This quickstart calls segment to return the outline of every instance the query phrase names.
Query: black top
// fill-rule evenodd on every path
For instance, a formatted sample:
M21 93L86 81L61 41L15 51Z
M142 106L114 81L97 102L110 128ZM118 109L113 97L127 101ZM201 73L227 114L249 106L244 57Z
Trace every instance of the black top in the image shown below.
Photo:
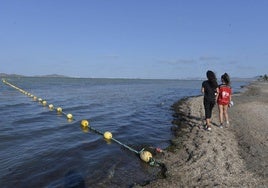
M207 80L202 83L202 87L204 88L204 99L208 101L215 101L216 96L217 92L217 87L219 86L213 86L213 84Z

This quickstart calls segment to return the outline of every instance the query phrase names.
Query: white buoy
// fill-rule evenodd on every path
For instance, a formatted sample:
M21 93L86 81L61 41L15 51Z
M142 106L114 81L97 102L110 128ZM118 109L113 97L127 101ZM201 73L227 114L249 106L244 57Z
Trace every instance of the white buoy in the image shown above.
M140 157L143 161L148 162L149 162L152 157L152 154L148 151L143 151L140 153Z
M49 106L48 106L51 111L54 107L53 104L49 104Z

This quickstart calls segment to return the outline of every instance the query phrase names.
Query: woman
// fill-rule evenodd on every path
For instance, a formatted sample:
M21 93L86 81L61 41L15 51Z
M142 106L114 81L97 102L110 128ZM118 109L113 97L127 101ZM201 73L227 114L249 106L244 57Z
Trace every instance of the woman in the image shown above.
M206 124L205 129L209 131L211 130L211 119L213 107L214 107L217 99L218 91L218 85L217 80L215 75L213 71L208 70L206 74L207 78L207 80L202 83L201 93L202 92L204 96L203 105L204 103L205 115Z
M230 105L232 90L230 86L230 78L228 74L226 73L224 73L221 77L222 84L219 87L219 93L217 101L218 105L219 112L220 128L223 128L223 115L226 121L226 125L229 125L228 110L228 106Z

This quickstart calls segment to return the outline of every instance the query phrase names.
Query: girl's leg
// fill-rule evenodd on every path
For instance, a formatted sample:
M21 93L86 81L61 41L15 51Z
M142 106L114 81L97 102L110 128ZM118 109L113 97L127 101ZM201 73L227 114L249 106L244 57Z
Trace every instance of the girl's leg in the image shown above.
M220 105L218 105L219 112L219 116L220 124L224 123L223 122L223 113L224 109L223 111L223 105L218 104Z
M223 111L225 119L227 124L229 124L228 110L228 105L224 105L223 107Z

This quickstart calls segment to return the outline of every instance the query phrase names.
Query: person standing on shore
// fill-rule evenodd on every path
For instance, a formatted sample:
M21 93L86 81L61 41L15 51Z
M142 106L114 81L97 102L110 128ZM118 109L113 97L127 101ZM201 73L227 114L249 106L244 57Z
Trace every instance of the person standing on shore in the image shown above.
M221 77L221 81L222 83L219 87L219 93L217 101L218 105L219 112L220 128L223 128L223 115L224 117L226 122L226 126L230 125L229 124L228 111L228 107L230 106L232 90L230 84L230 78L228 74L226 73L224 73Z
M205 111L205 116L206 124L205 129L209 131L211 130L211 119L213 107L214 107L217 100L218 92L218 85L216 77L214 72L209 70L206 72L207 80L202 83L202 85L201 92L202 92L204 96L203 103Z

